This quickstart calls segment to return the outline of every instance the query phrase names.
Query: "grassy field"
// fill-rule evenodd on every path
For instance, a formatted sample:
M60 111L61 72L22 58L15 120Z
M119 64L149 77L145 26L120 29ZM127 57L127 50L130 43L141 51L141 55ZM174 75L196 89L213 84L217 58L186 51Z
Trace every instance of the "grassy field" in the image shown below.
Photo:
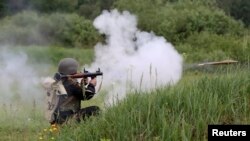
M111 141L120 140L133 141L142 140L154 141L177 140L195 140L199 141L203 140L207 140L207 128L208 124L248 124L250 121L250 110L249 106L250 100L250 75L249 66L242 67L236 66L226 68L214 68L214 72L188 72L184 74L183 78L176 86L163 88L147 93L139 93L132 94L124 100L119 102L117 106L105 110L101 117L91 119L79 126L70 125L62 129L61 134L56 138L59 140L113 140Z
M207 124L248 124L250 121L250 109L249 105L250 101L250 77L249 66L245 67L240 67L234 66L234 67L221 70L213 70L216 72L189 72L185 73L181 81L176 86L163 88L147 93L139 93L132 94L124 100L119 102L117 106L110 108L103 107L103 114L97 118L92 118L79 125L71 124L60 129L60 134L50 135L44 129L49 130L49 125L42 117L42 110L38 107L25 109L20 109L13 113L6 110L2 109L1 114L1 126L0 130L1 140L39 140L40 134L45 135L45 137L54 137L55 140L74 140L78 141L87 140L85 141L93 140L95 141L100 140L104 141L109 140L160 140L207 140ZM27 118L26 114L32 116Z
M206 68L185 70L182 78L177 85L170 87L165 87L146 93L142 93L139 91L135 93L131 93L126 99L119 101L117 105L112 107L102 107L103 112L99 117L91 118L79 124L72 123L72 124L59 128L59 132L54 133L47 122L43 117L43 109L42 105L37 105L35 101L30 105L21 103L9 104L2 104L0 110L0 136L0 140L7 141L55 140L66 141L113 141L162 141L169 140L173 141L186 140L198 141L207 140L207 128L208 124L250 124L250 64L243 65L235 65L219 67L212 67ZM93 104L97 104L101 105L102 100L97 98L84 105ZM27 49L26 52L31 52L32 55L35 51ZM51 52L50 48L45 50ZM83 53L79 53L79 57ZM64 51L67 52L66 48Z

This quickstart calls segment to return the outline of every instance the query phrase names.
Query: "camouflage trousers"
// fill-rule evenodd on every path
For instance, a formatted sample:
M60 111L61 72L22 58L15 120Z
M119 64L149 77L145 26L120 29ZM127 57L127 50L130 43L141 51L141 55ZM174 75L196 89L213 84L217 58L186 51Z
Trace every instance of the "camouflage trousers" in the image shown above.
M77 121L78 122L82 121L80 120L85 120L85 119L90 117L91 116L95 116L99 114L100 112L100 108L96 106L91 106L89 107L83 108L76 112L73 112L73 110L63 111L61 111L59 112L55 122L51 123L52 124L62 124L72 119Z

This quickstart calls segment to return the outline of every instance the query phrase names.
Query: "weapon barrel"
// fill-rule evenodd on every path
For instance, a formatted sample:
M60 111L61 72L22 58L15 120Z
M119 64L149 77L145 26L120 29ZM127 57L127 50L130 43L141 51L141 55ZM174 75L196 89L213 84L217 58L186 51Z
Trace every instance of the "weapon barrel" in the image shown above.
M83 78L85 76L84 73L76 73L78 74L71 75L67 75L67 77L76 78Z
M63 78L69 77L74 78L84 78L89 77L93 78L100 75L103 75L103 72L99 71L97 71L93 73L89 72L79 73L71 75L63 75L59 73L55 73L54 78L56 81L59 81Z
M101 72L96 72L94 73L83 73L84 75L84 77L93 77L101 75L103 75L103 73Z
M104 75L103 74L102 72L96 72L94 73L80 73L72 75L66 75L69 77L73 78L77 78L90 77L95 77L100 75Z

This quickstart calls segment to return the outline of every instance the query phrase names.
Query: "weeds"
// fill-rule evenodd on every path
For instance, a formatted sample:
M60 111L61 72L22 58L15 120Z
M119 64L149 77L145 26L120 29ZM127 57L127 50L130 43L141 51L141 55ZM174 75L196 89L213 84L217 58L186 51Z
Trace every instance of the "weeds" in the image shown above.
M60 135L60 140L64 140L64 138L71 138L74 140L95 140L106 139L126 141L145 140L193 140L198 141L203 140L207 140L207 128L208 124L247 124L250 120L249 99L250 97L249 68L236 67L233 69L231 67L223 69L214 69L214 72L197 74L193 73L185 73L183 78L176 86L170 87L164 87L148 93L143 93L131 94L124 100L118 102L117 106L111 108L105 111L101 117L95 118L80 124L77 130L73 130L69 131L65 126Z
M77 125L67 125L60 129L60 133L53 126L46 128L48 124L42 117L41 112L28 121L34 124L21 124L23 119L20 119L20 115L16 116L17 113L13 113L8 116L16 117L15 122L8 126L2 122L1 132L3 128L7 131L0 134L11 133L4 136L4 140L12 140L16 137L25 134L30 137L22 140L30 140L34 138L41 140L56 140L65 141L69 140L80 141L98 140L103 141L119 140L123 141L150 140L156 141L167 140L207 140L207 124L247 124L250 120L249 99L250 97L249 68L237 67L233 69L230 68L217 70L213 73L207 73L203 72L199 73L185 72L183 78L176 86L170 87L163 87L149 93L140 93L138 90L136 94L130 94L126 99L118 101L117 105L107 109L98 117L94 117L82 122ZM4 104L0 115L8 115L9 108L13 108L13 105L8 105ZM31 112L36 110L30 108ZM6 120L11 117L5 117ZM38 109L37 105L34 107ZM38 131L44 129L42 132Z

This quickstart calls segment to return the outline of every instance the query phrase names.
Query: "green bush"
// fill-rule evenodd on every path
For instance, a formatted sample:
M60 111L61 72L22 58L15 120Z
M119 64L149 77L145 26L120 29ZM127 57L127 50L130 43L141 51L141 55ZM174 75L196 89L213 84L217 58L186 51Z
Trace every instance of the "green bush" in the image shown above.
M159 26L157 30L155 32L160 34L161 35L162 35L174 43L177 44L177 43L185 41L185 39L191 35L196 32L199 33L205 31L215 34L222 35L230 34L235 35L243 35L242 30L243 32L243 25L240 23L225 15L223 12L216 9L211 9L207 7L203 6L188 5L180 4L176 4L176 5L165 8L163 13L161 17L164 17Z
M131 2L131 3L123 0L119 0L116 4L120 10L128 10L138 15L139 23L139 28L148 31L154 31L157 35L161 35L174 44L185 41L184 40L188 37L194 33L198 32L206 31L220 35L232 34L233 35L242 35L243 28L243 24L234 20L226 15L223 11L215 7L205 5L200 2L193 2L188 0L184 1L180 1L172 3L164 3L164 1L159 1L155 2L147 0L142 2L141 0Z
M250 1L248 0L216 0L216 2L217 6L224 10L227 14L232 16L233 17L238 20L240 20L247 26L249 26L250 24L250 18L249 14L250 10Z
M184 53L184 57L186 62L190 62L211 61L218 61L228 59L232 59L237 60L241 62L245 62L249 61L249 54L246 52L250 52L250 47L249 36L247 36L240 38L236 36L226 35L222 35L214 34L207 32L204 32L200 33L195 33L191 35L187 38L183 44L178 44L177 49L182 53Z
M77 6L78 0L22 0L27 2L25 4L29 6L29 8L36 10L40 12L50 13L57 12L71 12L75 11L75 7ZM28 9L24 7L23 10Z
M56 40L59 41L64 45L72 47L79 47L83 46L86 47L95 45L98 40L98 34L93 25L92 26L92 22L81 17L76 14L65 14L55 13L45 18L51 20L52 23L58 23L53 25L54 26L52 30L54 30Z
M249 56L248 52L250 47L248 41L249 37L243 24L228 16L220 9L216 7L215 1L208 2L204 0L193 1L189 0L175 1L163 0L156 1L144 0L131 1L119 0L115 3L120 10L128 10L131 12L136 14L138 18L138 27L143 30L155 32L156 35L164 36L168 41L175 45L176 49L182 53L186 62L215 61L225 59L235 59L244 62L248 60Z
M67 47L91 47L96 44L99 39L98 33L92 24L92 22L76 14L69 14L57 13L41 15L31 11L25 11L11 17L6 17L0 21L3 24L0 28L0 43L5 44L30 45L44 45L55 44Z
M1 43L12 44L20 44L18 43L29 44L35 43L39 44L41 42L42 38L40 38L40 35L38 31L38 23L42 23L42 19L35 13L31 12L24 12L22 13L12 17L7 17L0 21L2 26L0 28L0 41Z

